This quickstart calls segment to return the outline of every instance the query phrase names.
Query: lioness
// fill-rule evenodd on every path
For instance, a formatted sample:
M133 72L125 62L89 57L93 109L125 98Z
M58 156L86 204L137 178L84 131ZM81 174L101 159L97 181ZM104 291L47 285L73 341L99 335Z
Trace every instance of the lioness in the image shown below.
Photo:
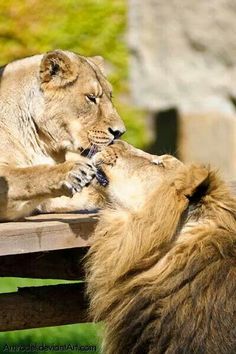
M139 156L125 144L118 142L94 156L94 161L105 173L109 182L105 189L110 202L102 214L93 238L87 261L87 278L91 312L95 320L101 320L105 322L104 354L159 354L164 353L173 354L182 353L191 354L236 353L236 201L226 185L208 168L200 166L187 166L171 156L163 156L146 158Z
M125 127L111 101L112 93L111 86L102 73L102 63L100 57L84 57L68 51L56 50L42 55L38 55L13 62L7 65L1 69L0 95L0 220L6 220L15 219L31 213L36 206L46 199L64 195L70 195L77 191L90 182L95 172L93 167L86 158L77 156L77 161L65 161L66 152L80 152L93 146L103 146L108 144L125 132Z

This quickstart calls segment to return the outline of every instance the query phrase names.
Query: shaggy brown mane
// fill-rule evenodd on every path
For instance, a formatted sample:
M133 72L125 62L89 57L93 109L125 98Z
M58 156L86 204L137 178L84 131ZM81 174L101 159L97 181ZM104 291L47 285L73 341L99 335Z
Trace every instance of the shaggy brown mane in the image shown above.
M214 354L221 353L236 354L236 201L225 184L209 169L202 181L193 191L194 182L191 170L187 170L164 182L146 202L145 206L138 212L128 211L121 208L103 210L87 259L87 269L88 291L91 303L91 311L95 321L105 321L104 350L106 354L185 353Z

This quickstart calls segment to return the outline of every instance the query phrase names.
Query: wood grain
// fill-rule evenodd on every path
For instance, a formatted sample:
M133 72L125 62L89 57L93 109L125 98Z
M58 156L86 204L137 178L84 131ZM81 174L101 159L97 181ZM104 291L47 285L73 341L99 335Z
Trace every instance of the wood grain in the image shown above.
M46 214L29 217L24 221L0 223L0 256L7 255L20 254L45 251L64 249L79 247L85 247L89 245L88 239L93 232L98 219L97 214L74 214Z
M84 283L79 284L55 285L49 286L37 287L19 288L17 293L0 294L0 331L7 331L34 328L44 327L87 322L87 302L84 296Z

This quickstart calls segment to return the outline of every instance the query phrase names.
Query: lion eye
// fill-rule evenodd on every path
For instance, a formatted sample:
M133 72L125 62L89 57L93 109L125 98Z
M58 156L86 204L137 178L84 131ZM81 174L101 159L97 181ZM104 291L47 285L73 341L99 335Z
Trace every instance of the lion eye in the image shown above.
M163 162L159 160L151 162L155 165L160 166L158 167L164 168L165 166Z
M86 94L87 99L91 102L95 104L97 103L97 97L96 96L92 94L88 94L87 96Z

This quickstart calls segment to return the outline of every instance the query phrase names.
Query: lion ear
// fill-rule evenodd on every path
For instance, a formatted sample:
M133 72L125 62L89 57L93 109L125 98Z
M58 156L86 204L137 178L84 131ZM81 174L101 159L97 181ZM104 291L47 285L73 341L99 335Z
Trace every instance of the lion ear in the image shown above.
M181 175L179 179L178 178L175 184L177 191L183 194L187 197L191 197L200 186L201 185L206 181L209 175L209 169L204 166L200 165L191 165L186 168L186 169L183 175Z
M88 59L91 63L96 65L100 70L105 77L105 61L103 57L101 56L92 56L94 57L89 57Z
M207 179L209 175L209 169L202 165L190 165L188 169L188 174L187 178L188 182L188 186L186 186L186 189L184 194L187 196L192 196L196 191Z
M42 84L50 84L50 86L58 87L62 87L75 81L78 76L78 67L75 62L74 64L71 60L63 51L59 50L55 50L47 53L43 56L40 66L40 79Z

